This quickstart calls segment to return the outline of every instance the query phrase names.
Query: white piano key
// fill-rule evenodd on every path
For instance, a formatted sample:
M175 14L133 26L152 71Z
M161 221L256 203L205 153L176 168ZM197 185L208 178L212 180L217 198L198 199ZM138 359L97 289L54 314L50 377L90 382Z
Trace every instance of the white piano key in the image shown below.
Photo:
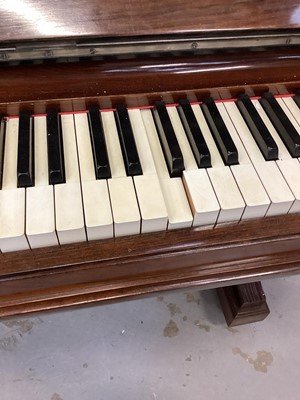
M224 165L222 158L219 152L211 133L203 113L199 105L192 105L192 107L194 114L201 129L202 133L210 152L211 156L211 163L213 167L223 167Z
M5 143L3 165L3 172L2 189L0 192L0 248L2 252L6 252L29 249L29 245L25 233L25 188L17 188L17 165L18 143L18 118L12 118L7 120L6 128Z
M133 181L132 177L127 177L118 135L115 119L113 112L102 112L101 116L102 116L103 127L111 171L112 178L107 180L111 204L112 213L114 225L114 237L138 234L141 232L141 217Z
M279 103L282 107L285 111L285 109L282 105L282 101L284 102L293 118L290 118L289 114L287 111L286 113L289 117L292 123L294 123L292 121L296 122L297 126L297 129L295 125L294 125L297 130L300 126L300 110L298 106L294 100L290 97L283 97Z
M220 211L218 217L217 224L227 222L238 222L241 218L246 207L245 203L231 171L229 167L225 166L213 138L202 111L198 105L193 105L192 108L198 123L199 124L204 137L209 149L211 156L212 167L206 169L216 195L220 207Z
M144 109L146 110L141 110L141 114L149 143L158 176L161 179L170 179L168 169L164 157L158 136L157 135L156 128L154 123L152 114L150 110Z
M76 136L75 131L74 120L73 115L69 114L70 115L61 115L62 135L64 153L63 151L65 170L66 182L79 182L79 168L77 151Z
M166 107L178 142L183 156L185 168L183 175L183 182L191 208L193 216L193 226L215 225L220 210L220 207L214 191L205 169L199 169L195 159L186 134L182 124L176 107Z
M154 175L140 175L134 177L134 184L137 196L141 217L141 233L160 231L166 230L168 221L167 214L167 210L165 204L164 198L162 193L159 181L157 176L153 174Z
M285 97L281 98L276 98L277 101L297 131L300 136L300 109L291 97L287 98L288 97Z
M209 178L205 169L198 169L196 170L188 170L183 172L183 180L184 184L190 203L194 219L193 220L193 227L202 226L213 225L216 223L220 210L220 206L213 188Z
M107 182L107 180L96 180L89 128L88 118L86 114L75 114L74 117L78 151L83 201L84 214L86 230L88 240L94 240L114 237L113 236L113 221Z
M167 211L168 219L168 229L176 229L190 227L192 224L193 219L188 201L181 178L170 178L169 174L162 151L153 118L150 110L141 110L141 113L146 131L152 154L159 180Z
M46 116L38 116L34 118L34 167L35 171L34 178L34 185L37 187L41 186L45 186L49 184L48 171L48 162L47 139L47 135Z
M26 233L31 249L35 248L58 245L58 241L55 228L54 205L53 187L49 185L26 188Z
M84 208L85 223L88 240L93 240L109 238L113 238L113 223L110 199L108 189L107 180L98 180L82 181L82 188Z
M178 112L176 107L167 107L167 111L169 116L179 145L184 159L185 170L192 170L199 169L195 159L191 148L186 134L181 122Z
M220 205L220 210L217 223L232 222L238 222L241 218L244 211L245 205L243 198L240 192L232 175L231 171L229 167L223 166L225 167L221 167L209 168L207 171L213 187L215 191L218 201Z
M5 143L3 164L3 168L2 189L17 189L17 166L18 144L18 128L19 118L9 118L6 124Z
M86 237L84 223L81 194L80 182L70 182L68 183L55 185L55 200L56 222L57 233L60 244L66 244L86 241Z
M91 141L89 128L88 117L86 113L79 114L75 114L74 117L75 128L77 143L79 164L80 168L80 173L81 181L87 182L85 181L95 180L95 169L93 157Z
M253 103L276 143L278 147L278 156L279 160L275 161L294 196L295 200L292 206L289 210L289 213L294 213L299 212L300 208L300 180L296 177L300 177L300 165L297 159L293 159L276 130L269 118L260 104L258 100L252 100ZM281 99L277 99L286 114L288 113L290 114L288 109L285 105Z
M25 188L19 188L17 189L9 189L0 191L0 246L2 252L8 252L29 249L29 245L25 235Z
M251 164L251 162L242 142L231 121L229 116L223 103L216 103L217 108L223 120L238 151L238 160L240 165Z
M135 176L133 178L141 216L141 233L160 231L167 229L167 212L163 195L161 189L150 147L140 110L130 110L128 111L136 144L139 157L144 175Z
M270 205L270 200L253 166L241 140L226 110L225 106L221 103L217 103L217 107L223 120L238 151L239 164L231 166L230 168L241 193L246 204L245 210L242 216L242 219L260 218L264 217Z
M112 178L126 177L126 173L121 149L116 125L115 120L114 113L109 111L101 113L102 120L104 133L107 149L111 171Z
M244 212L242 216L242 220L250 219L255 218L261 218L265 216L267 212L270 205L270 200L256 172L254 168L251 164L244 164L240 165L235 165L230 167L236 182L243 197L244 201L246 205Z
M276 162L272 161L266 162L255 142L235 103L231 102L223 103L234 125L259 177L271 201L271 203L266 215L271 216L283 214L287 214L293 204L295 199L280 170Z
M138 234L140 233L141 226L141 219L133 182L131 177L119 177L121 178L108 179L108 183L114 224L114 233L115 237Z
M187 228L191 227L193 222L193 218L190 207L183 184L181 178L162 178L160 182L167 210L168 216L168 230Z
M131 124L136 145L140 161L142 167L143 175L153 175L157 174L153 158L147 136L140 110L136 109L137 110L128 110L128 112Z
M35 183L34 187L26 188L26 234L31 248L35 248L58 245L58 241L55 228L55 220L54 197L53 186L48 184L48 165L47 140L46 117L41 116L39 117L34 117L34 153Z
M62 184L58 184L54 186L55 202L55 212L57 233L60 244L64 244L76 242L86 241L85 226L84 221L81 186L79 179L79 171L76 139L73 115L62 115L61 117L64 155L66 183Z

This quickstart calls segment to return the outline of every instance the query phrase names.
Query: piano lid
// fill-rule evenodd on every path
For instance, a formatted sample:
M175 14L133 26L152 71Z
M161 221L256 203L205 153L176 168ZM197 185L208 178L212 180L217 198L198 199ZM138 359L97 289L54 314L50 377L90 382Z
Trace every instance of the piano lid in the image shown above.
M249 48L300 45L300 7L299 0L269 0L261 1L233 0L229 2L225 0L163 0L131 0L123 1L75 0L7 0L0 3L0 61L6 61L68 57L81 57L154 53L206 51L224 49Z

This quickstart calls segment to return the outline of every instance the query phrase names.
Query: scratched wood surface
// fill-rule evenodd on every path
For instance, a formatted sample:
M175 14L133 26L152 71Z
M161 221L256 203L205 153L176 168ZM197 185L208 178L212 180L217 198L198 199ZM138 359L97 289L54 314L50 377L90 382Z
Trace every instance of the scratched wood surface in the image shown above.
M54 0L6 1L2 0L0 10L0 41L14 41L38 39L71 38L94 36L109 37L192 33L210 31L208 32L227 31L268 29L266 30L300 28L300 21L299 0L284 1L278 0L259 1L235 0L229 2L225 0L205 0L199 1L185 0L151 0L104 1L94 0Z

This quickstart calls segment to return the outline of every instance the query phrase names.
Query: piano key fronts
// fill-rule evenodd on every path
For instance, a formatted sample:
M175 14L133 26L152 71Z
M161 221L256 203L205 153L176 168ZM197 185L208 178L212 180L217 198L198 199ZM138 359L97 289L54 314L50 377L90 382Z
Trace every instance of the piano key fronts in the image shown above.
M297 143L300 136L299 108L292 97L271 98L285 125L284 130L264 110L263 101L271 96L265 94L261 101L244 96L229 102L215 102L211 97L199 105L182 98L176 106L158 102L150 109L129 109L123 104L118 105L115 111L92 107L86 112L64 115L52 110L45 116L32 116L24 111L19 117L3 119L1 127L1 209L4 223L0 228L0 247L3 252L130 235L169 230L185 227L217 226L223 223L300 212L300 163L291 148L291 135L287 132L289 125L293 127L293 142Z

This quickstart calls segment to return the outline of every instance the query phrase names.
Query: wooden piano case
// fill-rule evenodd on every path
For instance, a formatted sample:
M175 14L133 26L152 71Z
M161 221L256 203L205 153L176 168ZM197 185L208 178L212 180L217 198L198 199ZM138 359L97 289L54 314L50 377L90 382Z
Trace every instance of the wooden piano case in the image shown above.
M178 2L140 1L137 9L134 1L120 2L77 1L51 2L32 0L24 10L7 9L1 12L0 40L2 46L0 72L0 112L7 115L16 115L22 109L29 109L34 113L44 113L49 106L57 106L63 111L82 111L90 104L97 104L104 108L123 102L132 107L150 105L159 98L172 103L183 97L198 100L209 94L216 98L235 97L244 91L257 95L267 90L283 91L293 93L300 88L300 53L298 44L300 28L299 6L295 0L284 4L280 1L254 2L232 1L229 7L227 1ZM189 287L212 288L257 281L270 276L299 273L300 269L300 215L287 215L199 229L189 229L156 233L12 253L0 254L0 317L22 313L124 298L172 289ZM84 57L53 60L58 44L67 44L75 54L74 41L79 49L89 50L92 57ZM32 41L46 60L12 61L14 54L34 53L31 48ZM172 51L165 52L164 40L177 45ZM262 46L255 45L258 31L266 40ZM152 53L153 40L159 42L162 47ZM120 54L107 51L106 43L113 49L119 49ZM133 57L135 45L140 53ZM218 50L218 45L223 39L225 44ZM180 44L187 39L185 50ZM244 43L252 43L250 51ZM213 44L211 49L207 44L210 40ZM141 43L146 47L141 52Z

